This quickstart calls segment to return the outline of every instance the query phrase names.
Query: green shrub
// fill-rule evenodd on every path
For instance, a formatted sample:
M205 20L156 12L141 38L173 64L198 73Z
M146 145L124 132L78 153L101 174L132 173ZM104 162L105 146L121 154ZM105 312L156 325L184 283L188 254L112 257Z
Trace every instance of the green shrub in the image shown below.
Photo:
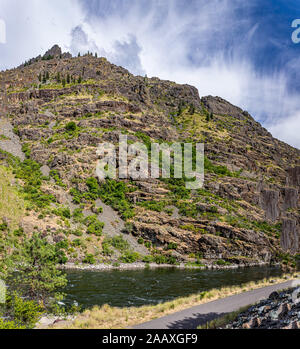
M83 233L80 229L76 229L72 231L71 230L71 234L72 234L76 236L82 236L83 234Z
M180 179L174 178L170 178L168 179L162 179L162 181L168 184L168 188L170 191L172 196L178 199L189 199L190 197L191 192L190 190L186 188L186 185L185 178Z
M111 245L120 251L123 251L127 250L130 246L128 242L121 236L123 235L121 235L113 237L110 241Z
M20 162L20 160L12 157L10 162L14 169L13 172L17 178L24 181L24 185L22 190L25 194L25 199L31 201L36 207L41 208L48 206L52 202L56 202L55 196L44 193L41 189L42 181L43 176L40 170L40 165L34 161L30 159L25 159L24 162Z
M77 247L81 246L82 245L82 241L79 239L74 239L72 242L72 246Z
M138 244L143 245L144 243L144 239L142 238L138 238L138 242L137 240Z
M172 242L167 245L167 250L176 250L178 246L177 243Z
M65 239L61 241L56 244L56 248L59 249L68 249L69 245L69 243L67 239Z
M76 131L77 127L76 123L74 122L71 122L67 123L65 127L66 131L71 133L75 131Z
M52 177L57 185L62 186L60 187L66 188L66 186L62 181L60 177L59 172L56 170L51 170L50 173L50 177Z
M36 302L32 300L23 299L14 292L13 295L8 297L7 304L8 311L13 316L14 322L20 326L24 326L27 328L33 328L41 316L44 309Z
M154 262L154 260L153 256L149 255L147 255L143 257L142 262L146 263L150 263Z
M62 218L65 218L70 219L71 217L71 213L69 208L65 207L61 208L54 209L52 212L54 212L52 213Z
M85 218L83 222L85 223L83 224L87 225L87 232L88 234L92 234L97 236L101 236L102 235L102 231L104 227L104 223L98 220L96 215L92 215Z
M31 152L30 145L27 143L26 143L22 145L22 150L25 155L27 159L30 158Z
M130 191L124 182L118 182L114 180L109 179L99 185L95 178L89 178L86 183L89 189L90 198L94 200L100 197L105 203L109 205L116 210L119 211L124 219L132 218L134 214L132 207L126 197L126 193Z
M153 259L156 264L167 264L167 257L163 255L159 254L157 254L153 256Z
M83 260L83 263L88 264L95 264L96 262L95 257L91 254L87 254Z
M146 202L142 202L138 203L138 205L147 209L150 210L158 212L162 212L164 209L166 205L166 203L162 201L144 201Z
M104 242L102 244L102 254L105 256L112 256L114 253L112 249L109 247L111 246L109 241L104 240Z
M221 266L229 265L232 263L224 261L223 259L220 259L216 261L215 264Z
M133 224L129 222L126 222L123 231L125 234L131 234L133 232L134 228Z
M84 215L81 209L80 208L76 208L73 212L72 216L75 222L79 223L83 222L84 218Z
M133 263L139 260L140 258L140 257L139 253L135 252L128 251L126 252L120 257L120 261L124 263Z
M18 324L14 321L6 321L1 318L0 319L0 330L9 330L22 329L26 329L26 326L23 326Z
M12 284L12 288L25 296L30 296L30 298L38 301L42 301L45 304L50 304L52 299L61 294L57 290L65 286L67 282L65 275L61 271L57 269L57 263L61 262L61 257L64 252L59 247L49 244L47 240L40 237L38 234L34 233L31 238L24 238L22 244L18 249L18 256L16 256L18 264L18 272L10 281Z
M218 175L225 176L234 177L235 175L231 172L230 172L226 166L213 165L211 161L206 157L204 157L204 168L206 171L214 173Z
M104 226L104 223L99 221L96 221L88 226L87 231L88 234L92 234L97 236L101 236L102 235L102 231Z
M149 249L153 246L152 245L151 242L147 241L145 243L145 247Z
M21 228L20 228L16 230L14 230L13 234L15 235L13 236L18 236L19 237L23 236L24 232L25 231Z
M109 205L120 213L123 219L128 219L133 217L134 213L133 208L126 197L126 193L129 192L129 188L127 186L124 182L118 182L114 180L107 179L104 183L99 184L96 178L91 177L86 180L86 184L88 188L88 191L83 193L74 188L70 190L70 193L73 197L73 202L79 204L83 201L89 202L97 200L99 198L101 198L103 202Z
M8 229L8 224L5 222L4 222L0 224L0 230L1 232L9 230Z
M160 254L155 254L153 257L154 262L157 264L169 264L174 265L178 264L176 257L172 256L168 256Z

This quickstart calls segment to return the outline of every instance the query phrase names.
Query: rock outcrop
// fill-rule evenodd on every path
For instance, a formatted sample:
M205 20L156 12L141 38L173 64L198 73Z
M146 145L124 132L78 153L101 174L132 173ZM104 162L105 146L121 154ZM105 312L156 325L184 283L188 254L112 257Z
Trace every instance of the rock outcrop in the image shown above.
M288 251L294 254L298 252L300 248L299 243L300 234L299 229L297 222L297 221L290 219L283 219L282 226L281 243L281 247L286 251Z
M73 58L55 45L42 56L36 57L17 68L0 73L0 112L11 124L11 138L20 139L19 150L25 147L27 156L41 165L42 175L42 188L58 200L54 205L65 205L74 211L74 202L68 199L69 194L75 195L85 210L90 211L93 204L86 193L88 189L87 179L94 176L98 158L97 147L99 143L108 142L118 145L120 134L127 134L129 145L140 140L150 149L151 142L166 143L178 142L205 143L205 181L202 190L186 190L184 182L176 179L151 179L143 180L121 179L126 188L117 202L112 202L111 195L106 200L121 214L130 209L126 224L117 230L121 234L123 229L136 241L141 241L153 255L175 256L179 260L197 262L248 264L281 261L285 252L294 255L299 253L299 226L300 216L298 210L300 175L299 157L300 151L276 139L246 112L219 97L200 97L195 87L158 79L131 75L126 69L109 63L105 58L99 58L89 54ZM93 251L101 255L101 242L93 241ZM0 146L9 141L0 131ZM0 152L0 160L4 165L8 155ZM68 239L75 240L77 235L69 234ZM62 230L68 231L69 227L63 223ZM79 227L70 219L72 227ZM66 128L71 122L73 130Z
M251 306L248 310L240 314L235 321L225 326L226 329L300 329L300 303L294 300L295 296L299 293L299 289L291 288L291 289L281 292L276 291L270 294L269 298L260 302L256 305Z

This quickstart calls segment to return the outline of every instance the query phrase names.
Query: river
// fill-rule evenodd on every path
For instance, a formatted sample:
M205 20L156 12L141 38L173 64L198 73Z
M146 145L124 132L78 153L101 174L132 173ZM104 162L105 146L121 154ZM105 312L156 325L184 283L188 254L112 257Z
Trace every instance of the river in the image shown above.
M281 269L276 267L253 267L246 268L223 270L207 270L166 268L153 269L120 271L116 270L108 271L67 271L68 284L64 291L67 295L65 301L69 304L75 301L81 305L83 309L98 305L108 304L112 306L125 307L131 306L152 305L171 300L175 298L186 296L219 287L226 286L240 285L247 282L261 280L266 277L274 277L282 275Z

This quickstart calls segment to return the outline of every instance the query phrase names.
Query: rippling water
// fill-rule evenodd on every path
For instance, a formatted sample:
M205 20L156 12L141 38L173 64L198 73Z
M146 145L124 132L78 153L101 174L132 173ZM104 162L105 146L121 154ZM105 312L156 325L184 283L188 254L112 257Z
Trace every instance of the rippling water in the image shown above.
M69 283L64 291L67 295L66 302L69 303L76 301L85 308L97 305L107 304L120 307L148 305L166 301L223 286L239 285L246 282L260 280L266 277L279 276L283 273L280 268L260 267L254 267L229 270L211 270L165 269L118 271L67 271Z

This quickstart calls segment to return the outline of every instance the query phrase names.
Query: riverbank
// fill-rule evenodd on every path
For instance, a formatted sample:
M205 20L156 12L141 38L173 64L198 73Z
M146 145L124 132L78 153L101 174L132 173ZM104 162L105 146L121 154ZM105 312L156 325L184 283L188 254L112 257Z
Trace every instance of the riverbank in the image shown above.
M274 284L270 286L265 286L261 288L252 290L227 297L223 298L203 304L191 307L173 314L156 319L148 322L142 323L132 328L137 329L195 329L202 325L205 328L204 324L211 320L216 319L216 321L221 317L227 316L233 312L240 311L244 306L244 309L249 308L251 304L255 304L263 299L267 298L272 294L278 294L279 290L286 289L293 287L294 281L286 281L286 282Z
M254 305L243 308L234 313L229 314L225 317L222 317L203 326L200 328L221 329L300 329L300 307L297 288L293 287L282 291L275 291L269 294L269 296Z
M259 281L246 283L239 286L224 287L195 294L187 297L183 297L155 305L150 305L138 307L112 307L108 305L104 305L100 307L97 306L78 315L74 321L68 321L58 322L46 328L81 329L119 329L132 327L140 323L149 321L158 318L198 305L219 299L264 287L284 282L288 280L293 280L297 278L298 274L287 274L280 277L273 277L268 279L264 279Z
M121 270L140 270L150 268L148 269L167 268L190 269L211 270L233 269L253 267L257 267L270 266L270 264L262 262L258 263L241 264L221 265L213 264L197 265L190 263L181 263L177 265L150 263L137 262L129 264L127 263L110 264L106 263L92 265L84 264L67 263L58 267L65 270L79 270L83 271L86 270L90 271ZM274 264L271 266L278 266L281 264Z

